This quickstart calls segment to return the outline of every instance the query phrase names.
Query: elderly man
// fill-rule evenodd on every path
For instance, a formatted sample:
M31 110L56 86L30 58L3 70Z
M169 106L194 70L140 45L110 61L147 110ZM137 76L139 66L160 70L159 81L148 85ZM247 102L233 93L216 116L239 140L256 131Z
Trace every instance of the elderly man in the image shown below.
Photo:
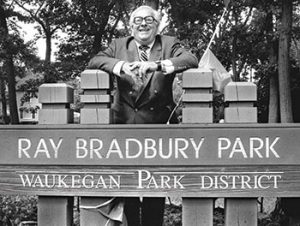
M173 101L172 86L175 74L184 70L198 66L198 60L194 55L182 48L176 38L168 36L158 35L158 28L161 20L160 13L148 6L142 6L133 11L130 18L130 27L132 32L132 36L114 40L106 50L100 52L89 61L88 69L100 69L105 71L112 75L116 78L117 84L112 111L113 109L113 123L124 124L166 123L170 120L171 124L177 122L177 115L171 115L175 105ZM158 226L162 225L164 204L164 198L144 198L141 205L138 198L127 198L125 206L125 213L128 219L128 226ZM139 216L140 210L140 205L142 216Z

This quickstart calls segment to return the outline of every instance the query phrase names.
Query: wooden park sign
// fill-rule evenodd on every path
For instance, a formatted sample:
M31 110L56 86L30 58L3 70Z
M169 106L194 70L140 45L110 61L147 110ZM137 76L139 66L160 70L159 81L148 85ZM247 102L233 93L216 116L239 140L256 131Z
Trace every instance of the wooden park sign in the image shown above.
M16 193L46 195L115 196L166 196L179 195L183 197L217 197L300 196L300 126L296 124L214 124L180 125L75 125L0 126L0 193Z

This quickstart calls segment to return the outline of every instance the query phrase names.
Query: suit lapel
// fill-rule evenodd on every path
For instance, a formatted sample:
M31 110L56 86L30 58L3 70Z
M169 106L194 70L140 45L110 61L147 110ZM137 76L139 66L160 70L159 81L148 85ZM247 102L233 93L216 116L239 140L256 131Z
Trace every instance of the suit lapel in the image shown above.
M139 56L137 47L135 42L133 38L132 36L130 39L129 38L126 44L127 48L128 51L126 51L127 53L127 60L128 62L139 61Z
M152 47L150 54L149 61L154 61L161 60L162 56L161 57L162 53L162 46L161 41L159 37L160 36L157 36L154 44Z

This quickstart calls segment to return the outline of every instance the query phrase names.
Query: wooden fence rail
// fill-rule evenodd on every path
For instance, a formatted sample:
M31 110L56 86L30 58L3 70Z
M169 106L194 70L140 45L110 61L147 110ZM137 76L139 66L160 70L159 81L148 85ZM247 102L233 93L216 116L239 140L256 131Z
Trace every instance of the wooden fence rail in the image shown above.
M45 84L40 87L39 96L42 106L39 125L7 126L0 126L0 194L38 194L38 226L71 226L73 221L73 209L74 197L81 196L81 205L87 207L97 206L115 197L167 197L178 196L182 197L183 214L182 216L183 226L213 226L213 214L214 200L219 197L225 198L225 226L257 226L257 197L300 197L300 154L298 150L300 145L300 126L296 124L257 124L257 111L254 106L256 101L256 87L251 83L230 83L224 88L226 105L224 123L213 123L212 92L212 71L187 70L183 75L183 100L182 124L174 125L111 125L111 106L110 80L108 74L101 71L85 71L82 75L82 88L84 92L81 98L84 105L81 114L81 124L71 124L73 117L70 105L73 101L72 88L64 84ZM96 211L91 211L82 207L80 217L80 226L105 225L107 218Z

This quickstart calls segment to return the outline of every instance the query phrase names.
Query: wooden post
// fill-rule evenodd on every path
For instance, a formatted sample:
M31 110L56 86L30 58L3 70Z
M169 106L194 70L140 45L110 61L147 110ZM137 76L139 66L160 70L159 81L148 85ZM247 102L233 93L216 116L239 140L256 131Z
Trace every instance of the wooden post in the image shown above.
M225 110L224 115L225 119L225 123L257 123L257 108L253 106L257 99L257 89L254 83L246 82L231 82L224 88L224 95L225 101L228 106Z
M82 124L111 124L111 110L110 108L112 100L111 95L110 78L109 74L103 71L99 70L86 70L81 73L81 87L85 93L81 97L81 102L84 103L84 107L85 108L81 109L80 122ZM110 197L81 197L81 206L85 206L90 208L81 208L80 221L80 226L105 225L108 219L98 212L96 207L110 200ZM109 208L109 204L108 206L102 208Z
M74 201L73 197L59 197L43 196L39 196L38 199L38 225L41 226L45 225L50 226L72 226L73 224L73 205Z
M214 200L211 198L183 198L182 204L183 208L183 212L182 216L183 226L213 226L213 208Z
M229 199L225 199L225 226L256 226L258 221L257 216L258 218L257 210L258 212L257 203L257 199L255 198L227 198Z
M183 72L183 84L184 92L182 100L184 105L182 116L182 123L213 123L213 113L212 102L213 98L212 93L212 89L213 85L212 80L212 73L210 70L196 69L191 69ZM213 218L214 198L183 198L182 205L182 214L183 226L213 226Z
M111 107L112 98L110 94L111 93L110 84L110 78L109 74L103 71L99 70L86 70L81 73L81 87L84 91L84 95L81 95L81 102L84 103L84 107L85 108L81 109L80 122L82 124L111 124L111 111L110 107Z
M73 111L69 108L71 103L73 102L73 88L68 85L64 84L44 84L39 87L39 102L42 103L42 108L39 115L39 124L65 124L73 122ZM45 225L50 226L69 226L73 225L73 205L74 201L73 197L62 197L42 196L38 196L38 225L43 226Z
M225 123L257 123L257 109L253 106L257 98L256 90L256 86L252 83L246 82L231 82L225 87L224 94L225 101L226 101L228 106L225 110ZM257 216L258 209L257 202L257 198L225 198L225 226L256 226L258 221Z
M182 123L213 123L213 113L212 102L213 98L212 93L212 72L208 70L200 69L189 69L183 73L183 86L184 92L182 100L184 107L182 113Z
M70 108L70 104L73 103L74 96L72 87L66 84L62 83L53 84L51 83L40 85L39 90L39 101L42 105L42 109L40 109L39 114L39 124L67 124L73 122L73 112Z

